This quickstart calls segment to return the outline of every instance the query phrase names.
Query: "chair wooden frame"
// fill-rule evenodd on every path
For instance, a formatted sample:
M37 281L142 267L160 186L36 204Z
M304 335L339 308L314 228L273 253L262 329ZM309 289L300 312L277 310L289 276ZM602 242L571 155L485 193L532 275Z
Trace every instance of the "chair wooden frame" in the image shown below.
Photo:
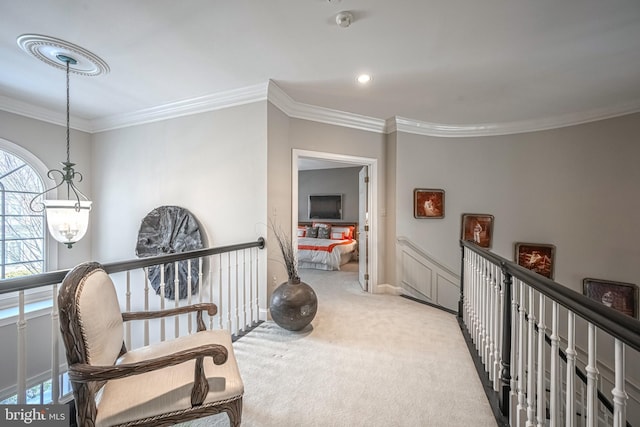
M204 357L211 357L216 365L224 364L229 356L226 347L215 343L203 345L164 356L138 362L105 366L97 366L89 363L84 332L80 323L77 300L82 289L81 284L86 276L102 267L99 263L89 262L77 266L65 277L58 296L61 334L66 348L69 378L71 382L75 399L77 422L80 427L94 427L98 409L95 398L97 392L107 381L145 373L175 365L195 359L194 383L191 393L191 408L162 414L122 424L129 426L166 426L224 412L228 414L232 426L240 426L242 411L242 394L226 400L203 404L209 390L209 386L203 367ZM196 312L198 332L206 330L202 315L205 310L211 317L217 313L217 306L212 303L201 303L159 311L139 312L122 312L122 322L134 320L155 319L192 312ZM128 352L124 341L118 358Z

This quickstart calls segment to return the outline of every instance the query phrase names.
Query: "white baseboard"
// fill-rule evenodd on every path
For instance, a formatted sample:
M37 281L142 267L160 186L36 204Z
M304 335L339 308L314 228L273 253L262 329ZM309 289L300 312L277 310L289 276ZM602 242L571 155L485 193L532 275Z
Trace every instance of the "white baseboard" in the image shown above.
M389 284L378 284L376 287L376 293L383 294L393 295L398 296L403 294L403 290L401 287Z

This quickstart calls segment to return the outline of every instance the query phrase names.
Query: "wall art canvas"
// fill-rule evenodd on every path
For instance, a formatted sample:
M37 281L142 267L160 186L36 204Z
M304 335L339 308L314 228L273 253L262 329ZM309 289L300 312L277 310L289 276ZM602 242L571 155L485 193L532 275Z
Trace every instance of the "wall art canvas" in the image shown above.
M638 288L635 284L588 278L583 279L583 294L588 297L616 310L635 318L638 318Z
M414 189L414 218L444 218L444 202L445 192L441 189Z
M517 242L515 245L515 261L518 265L522 266L550 279L553 279L554 271L554 266L555 246L550 244L541 244Z
M484 248L490 248L492 244L492 240L494 217L493 215L485 214L465 214L462 215L462 222L461 239L467 241L471 241Z

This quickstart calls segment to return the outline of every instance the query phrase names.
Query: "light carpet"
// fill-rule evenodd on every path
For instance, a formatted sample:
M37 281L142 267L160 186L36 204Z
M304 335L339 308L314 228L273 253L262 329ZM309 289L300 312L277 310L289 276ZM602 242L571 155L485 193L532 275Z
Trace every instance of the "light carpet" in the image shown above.
M246 427L381 426L493 426L497 425L454 315L398 296L367 294L360 289L355 272L323 272L312 270L301 270L302 279L313 287L319 297L318 312L312 324L301 332L288 332L269 320L234 343L234 349L245 387L242 425ZM229 425L226 413L183 424L192 427Z

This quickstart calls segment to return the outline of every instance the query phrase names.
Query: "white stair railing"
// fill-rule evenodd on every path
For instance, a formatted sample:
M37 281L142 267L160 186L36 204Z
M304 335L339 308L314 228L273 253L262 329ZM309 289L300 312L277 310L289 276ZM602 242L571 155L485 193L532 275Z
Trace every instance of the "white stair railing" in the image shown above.
M493 385L501 411L511 426L590 427L608 426L619 427L640 426L640 396L629 399L628 392L638 387L629 387L625 369L627 352L633 352L636 358L640 353L640 322L488 251L470 242L460 242L463 249L460 310L459 314L469 336L476 347L477 357L483 364L487 381ZM602 357L615 361L612 371L614 376L603 383L603 375L598 367ZM598 387L608 382L615 385L607 390ZM578 349L578 342L586 342L586 350ZM598 334L607 336L607 340L597 340ZM583 359L580 352L586 352Z
M226 327L235 335L245 332L265 318L266 313L261 313L260 298L266 291L266 272L262 271L260 262L267 254L259 252L265 246L262 238L254 242L107 264L102 265L114 282L123 311L145 311L162 309L170 305L177 307L193 303L195 299L190 285L197 280L198 302L214 302L218 308L217 316L211 316L208 323L210 327L223 327L222 319L227 319ZM3 360L2 372L15 371L15 383L0 385L0 402L21 404L30 403L57 403L71 400L70 389L66 381L66 364L61 361L61 352L57 296L59 285L68 271L55 272L4 280L0 281L0 294L16 293L17 314L13 334L8 326L0 327L0 338L5 345L16 346L15 360ZM166 324L166 319L137 322L125 322L124 343L130 349L146 345L151 342L180 336L192 332L194 323L193 314L177 315L172 325ZM163 266L172 262L174 268L173 285L174 295L178 296L181 283L178 268L179 262L187 262L186 284L187 294L185 299L165 299L166 279ZM51 299L40 302L45 308L41 308L37 315L30 312L33 307L25 304L25 293L27 289L50 290ZM147 268L155 265L160 266L160 279L159 295L150 292L151 285ZM42 349L42 331L48 331L45 335L50 341L50 355L37 351L27 351L31 348ZM14 335L15 345L3 338L1 334ZM192 274L191 265L197 266L198 275ZM227 273L223 275L222 264L226 263ZM205 274L206 267L210 269L209 274ZM40 367L49 365L47 370ZM43 327L43 322L50 324Z

